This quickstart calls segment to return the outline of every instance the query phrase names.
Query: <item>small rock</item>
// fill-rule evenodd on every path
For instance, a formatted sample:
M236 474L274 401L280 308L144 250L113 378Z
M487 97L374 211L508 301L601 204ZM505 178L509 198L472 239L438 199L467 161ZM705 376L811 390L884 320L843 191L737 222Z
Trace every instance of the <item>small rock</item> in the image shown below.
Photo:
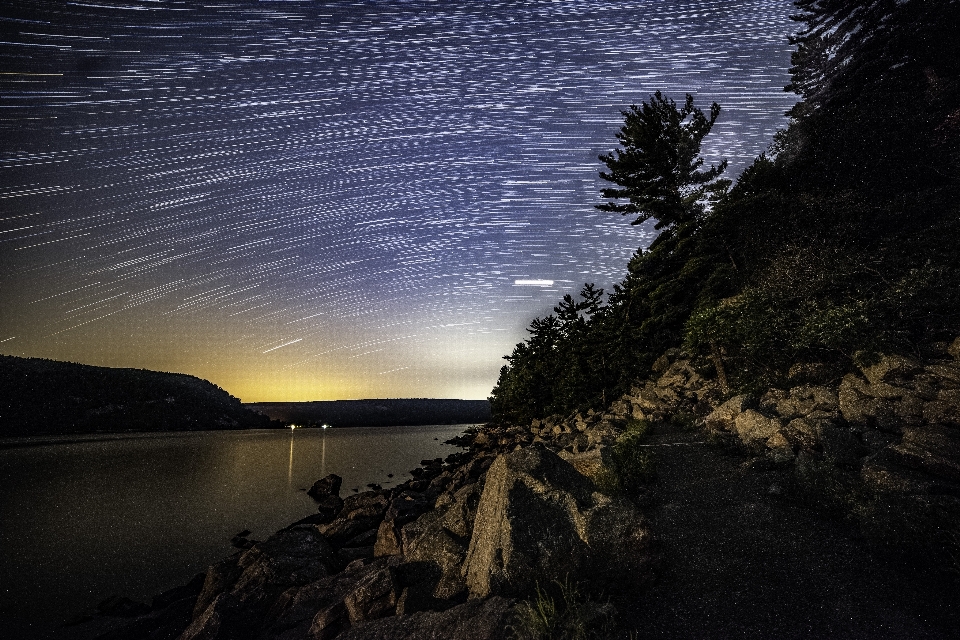
M335 474L330 474L320 480L316 481L307 493L316 500L328 495L339 496L342 481L341 477Z
M960 361L960 337L955 338L947 349L948 354L954 358Z
M400 555L402 550L400 534L394 521L386 519L381 522L377 534L376 541L374 545L374 556L378 557L396 555Z

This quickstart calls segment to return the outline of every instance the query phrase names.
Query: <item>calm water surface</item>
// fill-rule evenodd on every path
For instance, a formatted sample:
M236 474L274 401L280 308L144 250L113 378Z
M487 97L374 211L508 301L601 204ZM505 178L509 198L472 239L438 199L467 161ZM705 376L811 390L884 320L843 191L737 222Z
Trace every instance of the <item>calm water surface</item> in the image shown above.
M372 481L387 487L403 482L423 458L443 457L458 449L443 442L465 430L465 425L451 426L355 428L284 431L271 430L146 434L85 439L67 438L46 440L43 445L13 446L0 440L0 499L0 637L35 637L75 612L92 607L108 595L119 594L148 601L152 595L187 580L213 562L233 552L228 540L239 531L251 529L253 539L262 539L286 525L317 510L305 491L314 481L332 472L344 477L342 496L363 489Z

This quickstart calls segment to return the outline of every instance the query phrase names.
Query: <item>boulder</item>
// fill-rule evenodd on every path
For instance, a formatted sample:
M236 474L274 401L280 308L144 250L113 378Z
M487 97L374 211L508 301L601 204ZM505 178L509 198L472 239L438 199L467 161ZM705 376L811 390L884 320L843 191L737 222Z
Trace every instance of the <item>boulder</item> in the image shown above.
M307 637L313 640L331 640L339 635L341 631L348 627L349 623L347 611L345 603L341 600L319 610L314 617L308 632Z
M814 418L795 418L788 423L782 432L793 446L812 451L821 448L823 444L823 431L837 427L832 421Z
M947 348L947 352L956 360L960 360L960 337L956 337Z
M652 384L648 383L644 388L635 388L631 394L627 399L633 407L633 415L641 420L644 416L637 416L638 409L642 413L647 413L655 411L661 407L661 401Z
M838 392L838 402L840 411L844 419L852 425L861 429L867 427L876 428L889 432L899 432L901 421L896 417L892 401L875 395L877 390L852 374L848 374L843 377Z
M234 584L242 572L238 564L239 555L234 555L210 566L207 570L202 588L195 605L193 618L200 616L218 595Z
M442 611L423 611L408 615L400 615L363 622L337 636L338 640L369 640L373 638L380 640L434 640L445 639L468 640L500 640L505 637L513 618L513 601L505 598L494 597L483 600L473 600Z
M343 508L344 501L338 495L332 494L321 494L314 497L318 504L318 513L321 519L324 523L333 521Z
M595 492L592 483L556 454L541 446L535 445L497 458L488 471L477 511L463 572L471 598L483 598L493 595L517 595L530 593L535 586L568 576L576 580L608 580L633 581L646 579L649 537L639 513L626 500L610 498Z
M242 637L243 630L256 621L250 611L246 610L236 597L228 593L220 593L192 622L177 640L226 640L237 637Z
M350 540L370 530L376 530L381 522L380 518L372 517L345 518L341 516L332 522L325 524L316 525L316 530L323 534L330 543L336 546L342 546Z
M861 371L871 384L878 384L892 380L908 378L921 370L920 365L912 359L897 355L882 355L879 361L871 365L861 367Z
M365 620L370 620L393 614L400 594L394 567L386 566L378 570L370 573L359 581L352 592L343 600L350 622L354 625Z
M472 483L461 488L452 494L445 494L449 499L449 504L444 508L440 523L443 528L459 539L468 540L471 534L474 521L483 486L479 483Z
M835 413L839 411L839 401L837 393L833 388L823 386L803 385L791 389L789 395L797 404L797 410L800 415L805 416L815 412Z
M345 598L355 590L358 582L368 575L390 565L393 560L387 558L352 563L343 571L323 578L303 586L286 589L268 614L262 633L255 634L248 630L246 637L276 638L305 637L328 640L350 625L344 602Z
M339 569L339 563L333 549L317 528L309 525L303 525L281 531L242 554L237 565L244 570L230 591L244 606L249 607L270 601L286 588L303 585L335 572Z
M601 446L579 453L574 453L566 451L560 451L559 456L570 464L582 475L588 478L596 484L601 483L608 477L613 467L613 462L611 457L610 448Z
M366 491L349 496L343 501L342 516L352 520L373 518L378 519L383 517L389 505L387 497L381 493L376 491Z
M940 400L933 400L922 404L922 414L923 420L929 423L950 424L956 424L960 423L960 412L958 412L957 406L951 402L947 402Z
M314 526L298 525L281 531L243 553L213 566L208 570L201 593L197 600L190 626L182 637L186 640L242 637L241 631L260 623L267 611L271 609L288 589L300 587L334 573L339 564L331 547Z
M315 482L307 492L308 495L318 501L325 496L339 496L340 490L342 483L342 478L335 474L330 474L325 477Z
M737 415L734 421L734 430L743 442L748 445L764 444L775 435L780 433L783 426L783 421L777 418L770 418L752 409L747 409Z
M765 443L768 449L770 449L774 459L778 461L792 459L793 455L792 445L781 431L777 431L774 435L767 439Z
M748 409L755 409L758 405L757 400L754 396L747 394L743 394L729 399L704 418L704 424L709 428L732 431L736 417Z
M452 533L444 527L443 518L445 512L433 511L406 525L401 530L402 545L405 561L431 563L437 568L436 581L432 586L432 597L444 600L456 597L465 592L466 586L461 571L467 548L465 540Z
M941 384L950 388L956 388L960 381L960 366L956 363L940 362L942 363L929 365L924 368L926 372Z
M393 521L397 527L401 527L429 509L431 505L421 492L404 491L394 495L384 516L385 519ZM476 459L466 466L474 469Z
M374 547L374 557L397 555L401 554L402 548L400 534L395 522L392 520L384 519L378 528L376 540Z
M956 460L960 460L960 433L957 429L937 424L932 424L923 426L903 428L902 444L908 445L929 451Z

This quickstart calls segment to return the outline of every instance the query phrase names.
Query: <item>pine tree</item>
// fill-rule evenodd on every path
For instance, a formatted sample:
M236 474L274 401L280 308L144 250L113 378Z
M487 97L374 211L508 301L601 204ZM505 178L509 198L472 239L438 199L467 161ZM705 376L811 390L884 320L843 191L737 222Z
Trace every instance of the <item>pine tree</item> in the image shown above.
M710 131L720 113L720 105L713 103L708 117L693 105L693 97L688 94L681 108L658 91L646 102L622 112L626 121L617 136L622 148L598 157L610 171L600 173L601 178L618 186L601 189L601 195L612 201L596 205L599 210L638 215L631 224L639 224L652 218L657 221L655 228L660 229L683 225L699 218L704 210L703 201L707 195L722 191L730 184L728 180L717 180L727 166L727 160L703 170L704 161L700 154L701 141Z

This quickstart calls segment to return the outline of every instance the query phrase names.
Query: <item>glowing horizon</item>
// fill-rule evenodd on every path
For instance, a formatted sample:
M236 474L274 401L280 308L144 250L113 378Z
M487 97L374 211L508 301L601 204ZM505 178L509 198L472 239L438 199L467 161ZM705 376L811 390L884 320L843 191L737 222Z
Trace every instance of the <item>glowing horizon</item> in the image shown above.
M534 0L524 4L409 1L286 3L276 12L253 4L153 3L149 12L41 0L32 4L29 27L14 20L0 48L0 266L0 352L11 355L185 373L207 379L246 402L401 397L486 398L514 344L527 338L526 326L588 282L608 290L623 278L630 256L655 238L655 230L594 209L602 185L598 155L615 149L622 110L659 90L674 98L693 92L698 105L720 102L723 114L703 147L707 163L729 158L731 178L767 147L796 97L781 91L789 81L791 0L749 0L733 9L719 0L668 3ZM118 0L117 7L142 8L136 0Z

